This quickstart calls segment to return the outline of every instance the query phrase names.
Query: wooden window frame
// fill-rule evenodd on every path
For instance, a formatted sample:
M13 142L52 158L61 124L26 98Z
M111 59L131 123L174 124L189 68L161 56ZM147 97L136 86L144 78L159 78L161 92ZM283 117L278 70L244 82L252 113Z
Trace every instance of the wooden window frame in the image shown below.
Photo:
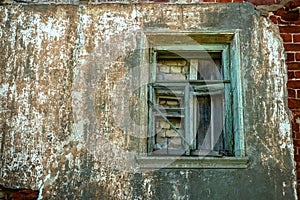
M204 94L201 90L201 88L208 88L208 94L211 95L210 89L225 89L225 100L226 104L225 119L226 131L224 140L227 147L226 148L232 155L231 138L232 138L231 105L230 79L229 62L229 44L202 44L200 45L190 45L184 46L180 45L172 46L155 46L155 47L150 54L152 54L150 64L150 81L148 89L149 95L149 102L148 141L148 153L151 153L153 149L155 133L155 118L152 113L153 111L157 111L178 135L181 137L185 144L185 155L192 155L191 151L195 150L196 136L196 123L195 125L196 118L193 114L193 111L196 105L195 98ZM157 52L162 51L179 51L177 50L188 52L216 52L221 54L222 65L223 69L223 80L197 80L197 63L191 61L191 64L189 72L188 80L184 81L173 81L159 82L156 78L156 69L157 71L156 56ZM164 115L159 109L155 101L154 95L157 88L162 87L182 87L184 102L183 108L184 112L183 116L184 120L184 130L181 134L175 127ZM216 152L212 152L213 144L211 144L211 152L202 151L202 155L211 156L222 156ZM210 137L210 142L214 144L213 138L213 130L212 129ZM201 91L196 92L192 90L196 88ZM213 112L211 117L213 122ZM213 129L214 126L210 127Z
M241 56L240 49L239 30L233 31L198 32L181 32L177 33L171 32L152 32L154 31L145 32L144 44L145 50L141 51L145 55L143 58L141 63L147 65L152 58L150 52L153 48L165 50L176 50L183 48L186 50L204 50L211 51L213 50L222 52L222 64L226 65L227 75L231 82L224 87L230 87L230 89L226 89L230 94L224 95L232 97L232 102L225 105L232 106L229 108L226 107L226 115L230 115L233 117L225 117L233 121L228 124L232 124L232 134L234 138L233 156L214 157L174 156L149 156L148 152L151 152L151 144L141 145L140 153L137 157L138 162L142 168L247 168L249 159L246 156L244 142L244 136L242 96ZM153 78L155 73L153 65L154 63L150 63L148 70L150 87L143 87L142 92L143 94L147 94L155 82ZM192 38L192 44L189 40L181 39L187 37ZM151 132L151 126L148 126L147 135ZM151 124L151 116L149 120L150 120L149 124ZM150 99L154 97L149 96ZM193 42L196 41L197 45ZM224 77L225 81L227 77Z

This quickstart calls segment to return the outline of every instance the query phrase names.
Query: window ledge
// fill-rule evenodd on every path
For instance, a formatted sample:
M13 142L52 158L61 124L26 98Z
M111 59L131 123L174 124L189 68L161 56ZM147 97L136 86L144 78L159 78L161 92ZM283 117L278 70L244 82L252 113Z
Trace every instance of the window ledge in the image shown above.
M249 159L248 157L220 157L222 158L216 157L187 157L183 156L179 157L169 156L138 156L137 161L139 165L142 169L157 169L161 168L170 169L244 169L248 167Z

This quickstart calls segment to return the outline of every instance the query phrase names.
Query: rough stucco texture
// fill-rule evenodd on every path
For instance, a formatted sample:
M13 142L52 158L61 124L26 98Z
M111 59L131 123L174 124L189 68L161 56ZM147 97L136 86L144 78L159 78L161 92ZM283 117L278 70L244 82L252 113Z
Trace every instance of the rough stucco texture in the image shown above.
M283 47L277 28L264 18L260 17L249 3L241 4L166 5L158 4L110 4L73 6L69 5L51 6L46 5L26 6L8 5L0 7L0 132L0 150L1 156L0 185L11 188L28 188L41 191L38 197L48 199L102 199L106 198L123 199L295 199L295 181L292 144L290 134L286 94L286 67L284 63ZM134 115L129 105L137 101L138 93L128 94L128 91L136 91L136 82L142 82L130 72L133 64L138 62L134 51L143 48L137 36L147 28L154 30L160 29L177 31L214 30L240 30L241 41L244 124L246 153L250 160L248 168L240 170L228 169L211 170L207 169L195 170L161 170L141 172L134 158L145 138L136 136L136 130L145 130L134 127Z

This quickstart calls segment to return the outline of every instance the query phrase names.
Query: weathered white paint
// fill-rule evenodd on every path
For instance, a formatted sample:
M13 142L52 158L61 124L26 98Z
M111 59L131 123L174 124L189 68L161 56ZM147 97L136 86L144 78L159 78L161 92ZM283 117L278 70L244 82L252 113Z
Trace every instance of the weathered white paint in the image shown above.
M0 172L2 182L11 187L27 187L40 190L39 199L54 197L56 192L62 190L62 185L68 183L75 185L79 182L100 186L114 198L140 198L133 195L135 187L141 187L143 198L153 199L157 192L155 187L157 179L151 172L139 172L134 159L136 152L130 141L134 135L124 126L117 124L112 116L113 103L124 103L127 90L134 85L127 83L135 78L125 67L125 59L137 49L136 37L139 31L144 29L146 23L162 25L168 28L153 28L157 30L200 30L210 29L209 19L206 12L222 13L226 6L215 5L211 6L175 5L116 5L104 4L97 7L82 5L71 9L59 6L50 13L34 13L29 16L24 13L23 7L13 6L9 9L0 7L4 22L9 22L11 27L8 31L0 25L0 37L5 37L10 55L6 55L5 75L0 85L0 97L6 99L9 105L16 104L16 114L5 111L3 117L12 117L5 121L10 128L6 134L4 160ZM276 181L272 174L272 168L279 168L283 174L291 174L282 161L285 155L293 156L285 96L286 71L283 59L283 49L278 32L266 19L254 17L253 21L255 25L250 40L254 44L242 44L243 68L243 83L244 97L250 92L255 95L254 91L259 95L255 98L244 98L247 151L248 156L257 155L251 159L250 168L245 173L264 168L268 171L268 178ZM194 177L183 170L178 174L172 173L170 191L174 192L174 198L188 199L190 188L178 182L177 177L188 182ZM285 195L290 186L290 176L277 188ZM132 174L140 173L139 185L132 185ZM69 188L70 192L74 189L74 195L81 195L84 188ZM118 117L124 120L125 106L120 106ZM203 173L203 179L208 182L214 179L210 174ZM64 9L75 11L74 15L69 16L64 14ZM16 78L12 75L15 69L18 73ZM16 19L11 18L8 14L17 15ZM242 30L241 35L247 34L247 30ZM256 179L250 175L250 182ZM70 128L64 123L71 122ZM76 24L72 24L71 19L75 19ZM247 57L250 50L252 58ZM20 20L28 16L27 20Z

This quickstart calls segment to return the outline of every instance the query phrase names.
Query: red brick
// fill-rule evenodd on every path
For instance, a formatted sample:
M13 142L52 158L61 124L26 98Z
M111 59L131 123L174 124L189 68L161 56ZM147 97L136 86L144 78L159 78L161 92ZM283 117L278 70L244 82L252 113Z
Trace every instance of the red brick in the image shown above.
M296 89L300 89L300 80L289 80L287 84L288 89L289 88Z
M300 155L295 155L294 157L296 162L300 162ZM300 142L300 141L299 140L299 142Z
M292 21L291 24L298 25L300 25L300 19L296 21ZM299 16L299 18L300 18L300 17Z
M284 44L285 50L288 51L300 51L300 44Z
M284 8L282 8L278 9L278 10L274 12L274 15L280 16L280 17L284 15L285 13L285 12Z
M296 168L297 172L297 174L296 174L299 179L300 177L300 172L299 168ZM299 198L298 197L298 199L299 199Z
M299 79L300 77L300 71L296 71L295 70L294 75L295 73L294 78ZM300 88L299 87L299 89L300 89Z
M279 26L280 32L283 33L300 33L300 26Z
M300 61L299 63L295 62L293 63L286 64L288 65L288 70L300 70Z
M296 147L295 150L295 154L300 155L300 148L298 147ZM300 170L299 171L300 173Z
M300 25L300 20L292 21L288 21L282 20L279 16L278 18L277 21L278 19L278 24L283 25L291 26Z
M294 138L296 139L300 139L299 124L294 122L293 124L292 122L292 130L294 134Z
M297 123L300 118L299 116L295 115L293 115L293 120L291 122L293 128L299 127L297 128L299 128L300 124L298 123ZM300 130L298 129L296 129L293 131L299 132L300 135Z
M233 0L233 2L244 2L244 0Z
M295 56L296 61L300 61L300 53L296 53Z
M296 79L299 79L300 77L300 71L295 71L294 74L296 75L294 75ZM299 87L299 89L300 89L300 88Z
M280 34L284 42L292 42L292 35L290 34Z
M300 140L300 133L294 133L293 135L295 136L293 136L294 140ZM297 149L297 153L300 154L300 146L297 146L298 148ZM296 146L296 145L295 145Z
M294 132L292 132L292 138L295 139L296 139L296 133ZM296 149L295 145L294 147L294 151Z
M286 8L290 9L295 8L299 6L300 6L300 1L298 0L291 0L283 6L287 7Z
M290 22L289 22L282 20L281 21L281 17L277 16L277 20L279 25L281 26L285 26L290 25Z
M38 197L38 192L34 191L28 192L30 191L17 191L19 192L14 192L13 195L13 199L16 200L30 200L37 199Z
M300 140L294 140L293 142L296 147L300 147Z
M295 155L299 155L299 147L295 147L294 145L294 153ZM299 169L299 171L300 171L300 170Z
M200 3L201 1L204 2L216 2L216 0L201 0Z
M292 111L291 115L292 113L293 122L296 122L297 119L300 118L300 111Z
M288 107L291 109L300 109L300 100L298 99L289 99L288 102ZM300 146L300 142L299 145L297 146Z
M231 4L232 0L217 0L217 2L223 2L227 3L230 2Z
M275 3L275 1L273 0L246 0L246 2L249 2L255 5L271 5Z
M299 173L300 172L299 168L300 170L300 163L296 162L296 169L298 169L297 172L299 169ZM300 177L300 176L299 175L299 177Z
M297 97L295 98L300 99L300 90L297 90Z
M295 53L287 53L287 56L286 61L295 61Z
M295 74L294 71L289 71L288 73L288 77L289 81L290 79L294 79L295 78Z
M271 18L270 19L273 23L278 24L279 22L279 18L277 16L273 15L269 17Z
M288 97L291 98L295 98L296 96L296 91L293 89L288 89Z
M300 34L293 34L293 42L300 42Z
M283 8L275 12L275 15L281 16L282 19L286 21L293 21L297 21L299 16L299 12L298 10L292 11L287 11ZM294 22L290 22L292 23Z

